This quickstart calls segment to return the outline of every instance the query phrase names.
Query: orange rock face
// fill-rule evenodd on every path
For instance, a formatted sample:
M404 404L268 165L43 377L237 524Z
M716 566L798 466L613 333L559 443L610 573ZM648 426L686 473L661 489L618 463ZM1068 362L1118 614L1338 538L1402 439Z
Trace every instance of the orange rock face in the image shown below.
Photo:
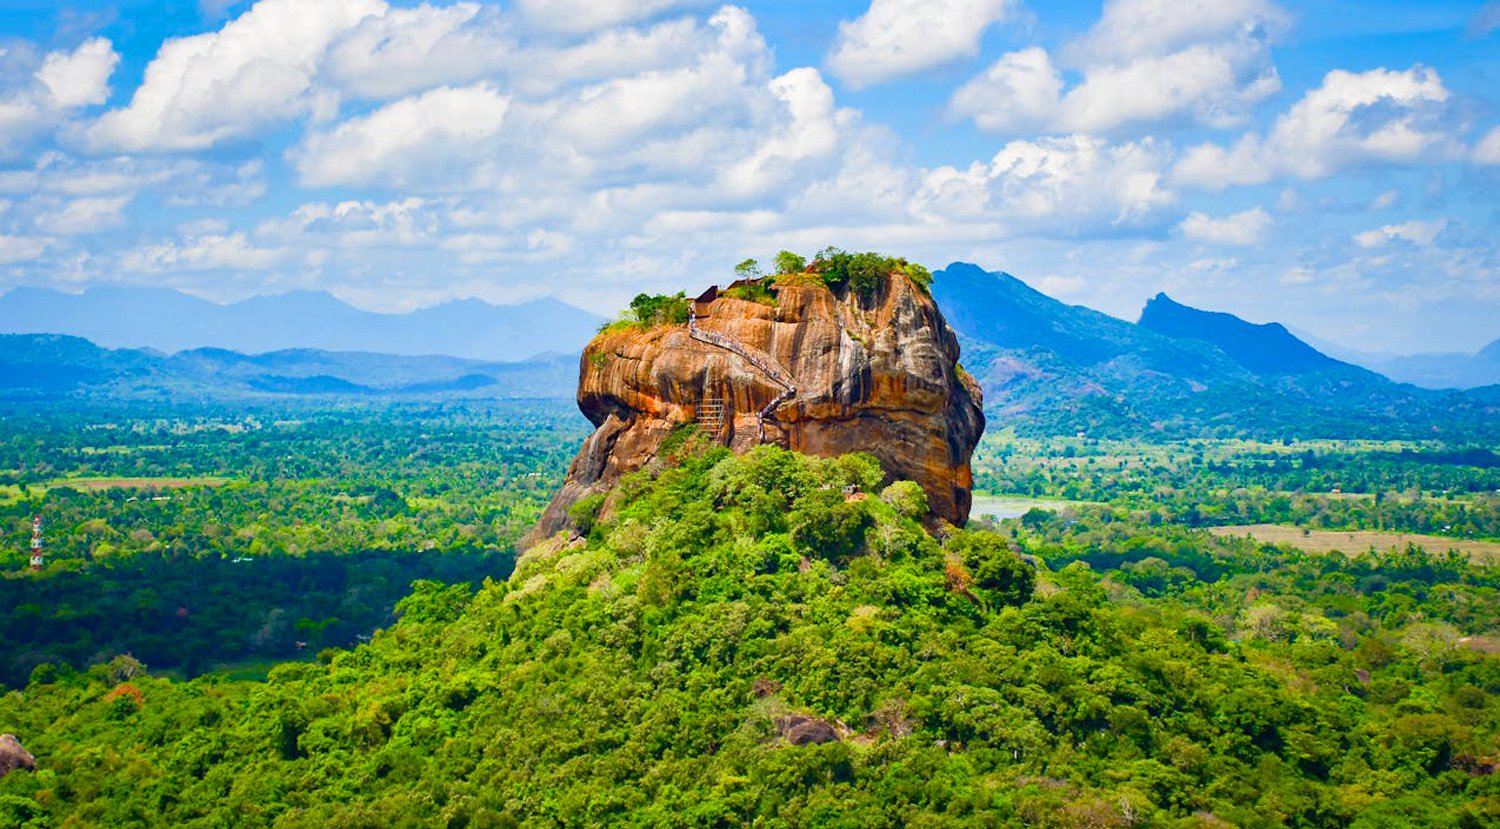
M546 537L567 526L567 509L583 497L609 489L624 475L654 461L664 438L681 425L694 423L738 452L763 442L820 457L864 450L878 458L890 479L910 479L923 486L934 518L963 526L970 510L972 480L969 461L984 425L980 389L958 366L959 344L930 296L903 274L891 274L867 297L846 288L835 293L812 278L776 288L776 306L722 296L697 306L694 324L604 333L590 342L581 359L578 404L596 428L572 463L567 480L539 522L535 537Z

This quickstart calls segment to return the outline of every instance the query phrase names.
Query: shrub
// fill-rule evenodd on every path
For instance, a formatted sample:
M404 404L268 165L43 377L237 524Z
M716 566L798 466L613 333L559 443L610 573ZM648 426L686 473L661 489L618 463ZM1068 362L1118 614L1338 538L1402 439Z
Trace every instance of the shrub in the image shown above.
M849 277L848 266L850 255L842 250L832 246L828 246L818 252L815 256L812 267L813 271L819 274L825 285L832 289L837 289L847 283Z
M777 300L776 296L764 282L758 281L732 287L722 292L721 296L759 303L774 307Z
M821 558L837 563L846 561L860 553L863 547L865 532L871 523L870 515L861 502L846 502L841 491L833 489L812 491L798 498L787 520L792 541L800 551L812 558Z
M875 252L851 253L831 246L819 251L815 257L811 269L820 275L825 285L836 290L849 284L860 296L869 297L877 291L883 277L892 272L905 271L908 266L905 260L887 257Z
M571 506L567 511L568 518L577 528L580 535L588 536L595 525L606 498L604 493L596 493L580 499Z
M930 292L930 288L933 282L933 277L929 269L919 264L907 262L903 267L905 274L920 288L925 292Z
M631 312L639 324L650 326L669 324L685 324L689 317L690 304L683 291L672 295L658 295L638 294L630 303Z

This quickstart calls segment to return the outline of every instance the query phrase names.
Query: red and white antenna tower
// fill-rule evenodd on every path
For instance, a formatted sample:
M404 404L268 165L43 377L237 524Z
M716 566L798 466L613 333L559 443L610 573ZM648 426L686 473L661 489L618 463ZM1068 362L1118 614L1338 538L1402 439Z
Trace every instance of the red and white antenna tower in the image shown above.
M41 524L41 515L35 515L32 519L32 531L30 563L32 571L38 571L43 568L44 560L43 544Z

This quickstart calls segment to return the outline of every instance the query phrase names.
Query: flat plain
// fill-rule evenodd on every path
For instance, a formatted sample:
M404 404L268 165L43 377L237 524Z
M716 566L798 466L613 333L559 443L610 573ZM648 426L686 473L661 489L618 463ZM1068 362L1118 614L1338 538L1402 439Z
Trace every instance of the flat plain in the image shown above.
M1399 550L1411 543L1434 553L1442 553L1453 548L1479 562L1492 563L1500 560L1500 542L1471 540L1431 535L1367 530L1351 531L1312 530L1293 526L1270 524L1250 524L1215 527L1210 530L1216 536L1250 536L1261 542L1285 544L1314 553L1324 553L1338 551L1351 555L1362 553L1374 548L1380 550Z

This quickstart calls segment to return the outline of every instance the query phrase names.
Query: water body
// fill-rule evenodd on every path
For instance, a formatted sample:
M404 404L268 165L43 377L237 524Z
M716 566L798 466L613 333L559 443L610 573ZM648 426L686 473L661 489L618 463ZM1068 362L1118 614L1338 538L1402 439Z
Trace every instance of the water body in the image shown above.
M990 495L975 493L970 515L974 517L989 516L996 520L1019 518L1032 508L1040 508L1054 511L1076 505L1080 502L1052 499L1040 499L1016 496Z

